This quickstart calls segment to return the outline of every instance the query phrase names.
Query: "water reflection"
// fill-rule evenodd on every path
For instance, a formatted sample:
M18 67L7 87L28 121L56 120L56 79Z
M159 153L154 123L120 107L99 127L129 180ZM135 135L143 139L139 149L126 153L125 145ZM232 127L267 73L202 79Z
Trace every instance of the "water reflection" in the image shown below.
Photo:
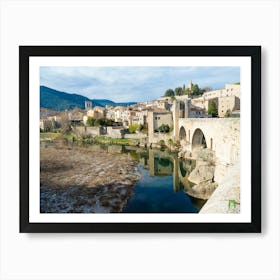
M142 174L142 178L137 184L135 188L134 194L123 211L124 212L179 212L183 212L194 213L198 212L205 202L204 200L188 196L188 193L191 192L193 184L187 178L196 165L194 160L184 160L178 159L178 155L167 150L160 150L154 149L144 150L133 147L124 147L123 152L127 152L139 162L139 169Z
M186 190L190 189L193 185L188 179L188 176L194 168L195 168L196 164L195 160L187 160L179 159L177 153L174 153L167 150L150 149L140 153L141 149L136 148L123 146L122 152L129 152L133 158L138 160L140 165L144 168L149 170L149 175L152 177L156 176L160 177L171 176L173 177L173 189L175 193L181 190Z

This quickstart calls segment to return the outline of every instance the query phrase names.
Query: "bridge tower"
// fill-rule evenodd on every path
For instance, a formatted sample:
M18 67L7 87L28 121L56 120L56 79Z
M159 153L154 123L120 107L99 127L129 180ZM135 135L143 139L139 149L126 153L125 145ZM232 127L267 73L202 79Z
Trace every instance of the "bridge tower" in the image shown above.
M179 122L180 106L180 100L179 102L175 99L173 102L173 126L174 138L177 139L179 138Z
M189 90L190 89L191 92L193 87L192 81L191 80L189 84L188 85Z
M189 98L188 97L185 101L185 114L184 118L189 118L190 116L191 107L190 109L191 102L191 99Z

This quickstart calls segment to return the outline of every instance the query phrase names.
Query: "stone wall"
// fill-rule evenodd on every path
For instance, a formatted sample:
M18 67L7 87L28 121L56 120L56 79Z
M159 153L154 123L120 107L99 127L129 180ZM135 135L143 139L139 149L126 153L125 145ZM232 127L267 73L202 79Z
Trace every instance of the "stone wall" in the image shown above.
M238 159L235 164L226 168L224 173L219 182L219 185L214 192L210 198L202 208L199 213L203 214L208 213L240 213L240 164ZM215 174L216 177L216 171Z
M225 117L227 112L228 110L230 114L231 112L236 110L240 110L240 98L239 98L235 96L230 96L226 97L221 97L219 98L218 113L219 117Z
M107 132L106 136L113 138L124 138L124 128L122 127L107 127Z
M79 126L75 126L74 128L73 126L73 131L75 134L84 135L88 135L97 136L101 135L100 129L99 127L95 127Z
M76 126L78 127L73 127L73 132L76 134L81 135L85 135L85 127L83 126Z
M149 134L149 143L152 144L156 144L160 142L162 140L164 141L166 145L168 144L168 140L171 139L174 141L174 137L171 132L170 134L168 133L154 133L152 137Z
M98 136L103 134L102 132L102 128L100 127L85 127L86 129L86 134L95 135L93 136Z

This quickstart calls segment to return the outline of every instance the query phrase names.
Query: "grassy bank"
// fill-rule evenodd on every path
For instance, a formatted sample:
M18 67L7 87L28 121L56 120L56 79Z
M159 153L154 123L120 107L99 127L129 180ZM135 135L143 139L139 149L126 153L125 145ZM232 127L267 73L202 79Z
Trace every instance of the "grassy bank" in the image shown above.
M48 132L41 132L40 135L40 141L42 142L51 141L49 142L56 141L73 141L73 137L74 139L75 137L72 133L66 134L61 133L57 132L58 133Z
M93 138L93 141L96 143L109 144L126 145L136 146L139 142L139 140L135 139L122 139L114 138L103 136L97 136Z
M44 132L45 133L41 132L40 135L40 141L52 141L62 137L64 136L60 133Z
M57 133L45 133L41 132L40 135L40 141L43 142L49 141L47 142L60 141L75 142L89 144L97 144L95 143L105 144L127 145L135 146L138 145L139 141L138 139L122 139L114 138L103 136L77 136L71 133L67 134Z

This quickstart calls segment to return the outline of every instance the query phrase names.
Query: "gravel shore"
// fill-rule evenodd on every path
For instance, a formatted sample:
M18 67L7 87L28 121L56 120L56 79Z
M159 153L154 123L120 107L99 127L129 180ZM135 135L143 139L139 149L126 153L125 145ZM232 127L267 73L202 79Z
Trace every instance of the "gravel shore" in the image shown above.
M100 213L121 212L127 201L131 197L135 183L140 179L141 175L136 166L136 162L131 158L129 154L124 154L112 151L101 150L99 146L87 146L87 147L61 145L56 144L52 146L41 146L40 153L40 207L41 213Z

